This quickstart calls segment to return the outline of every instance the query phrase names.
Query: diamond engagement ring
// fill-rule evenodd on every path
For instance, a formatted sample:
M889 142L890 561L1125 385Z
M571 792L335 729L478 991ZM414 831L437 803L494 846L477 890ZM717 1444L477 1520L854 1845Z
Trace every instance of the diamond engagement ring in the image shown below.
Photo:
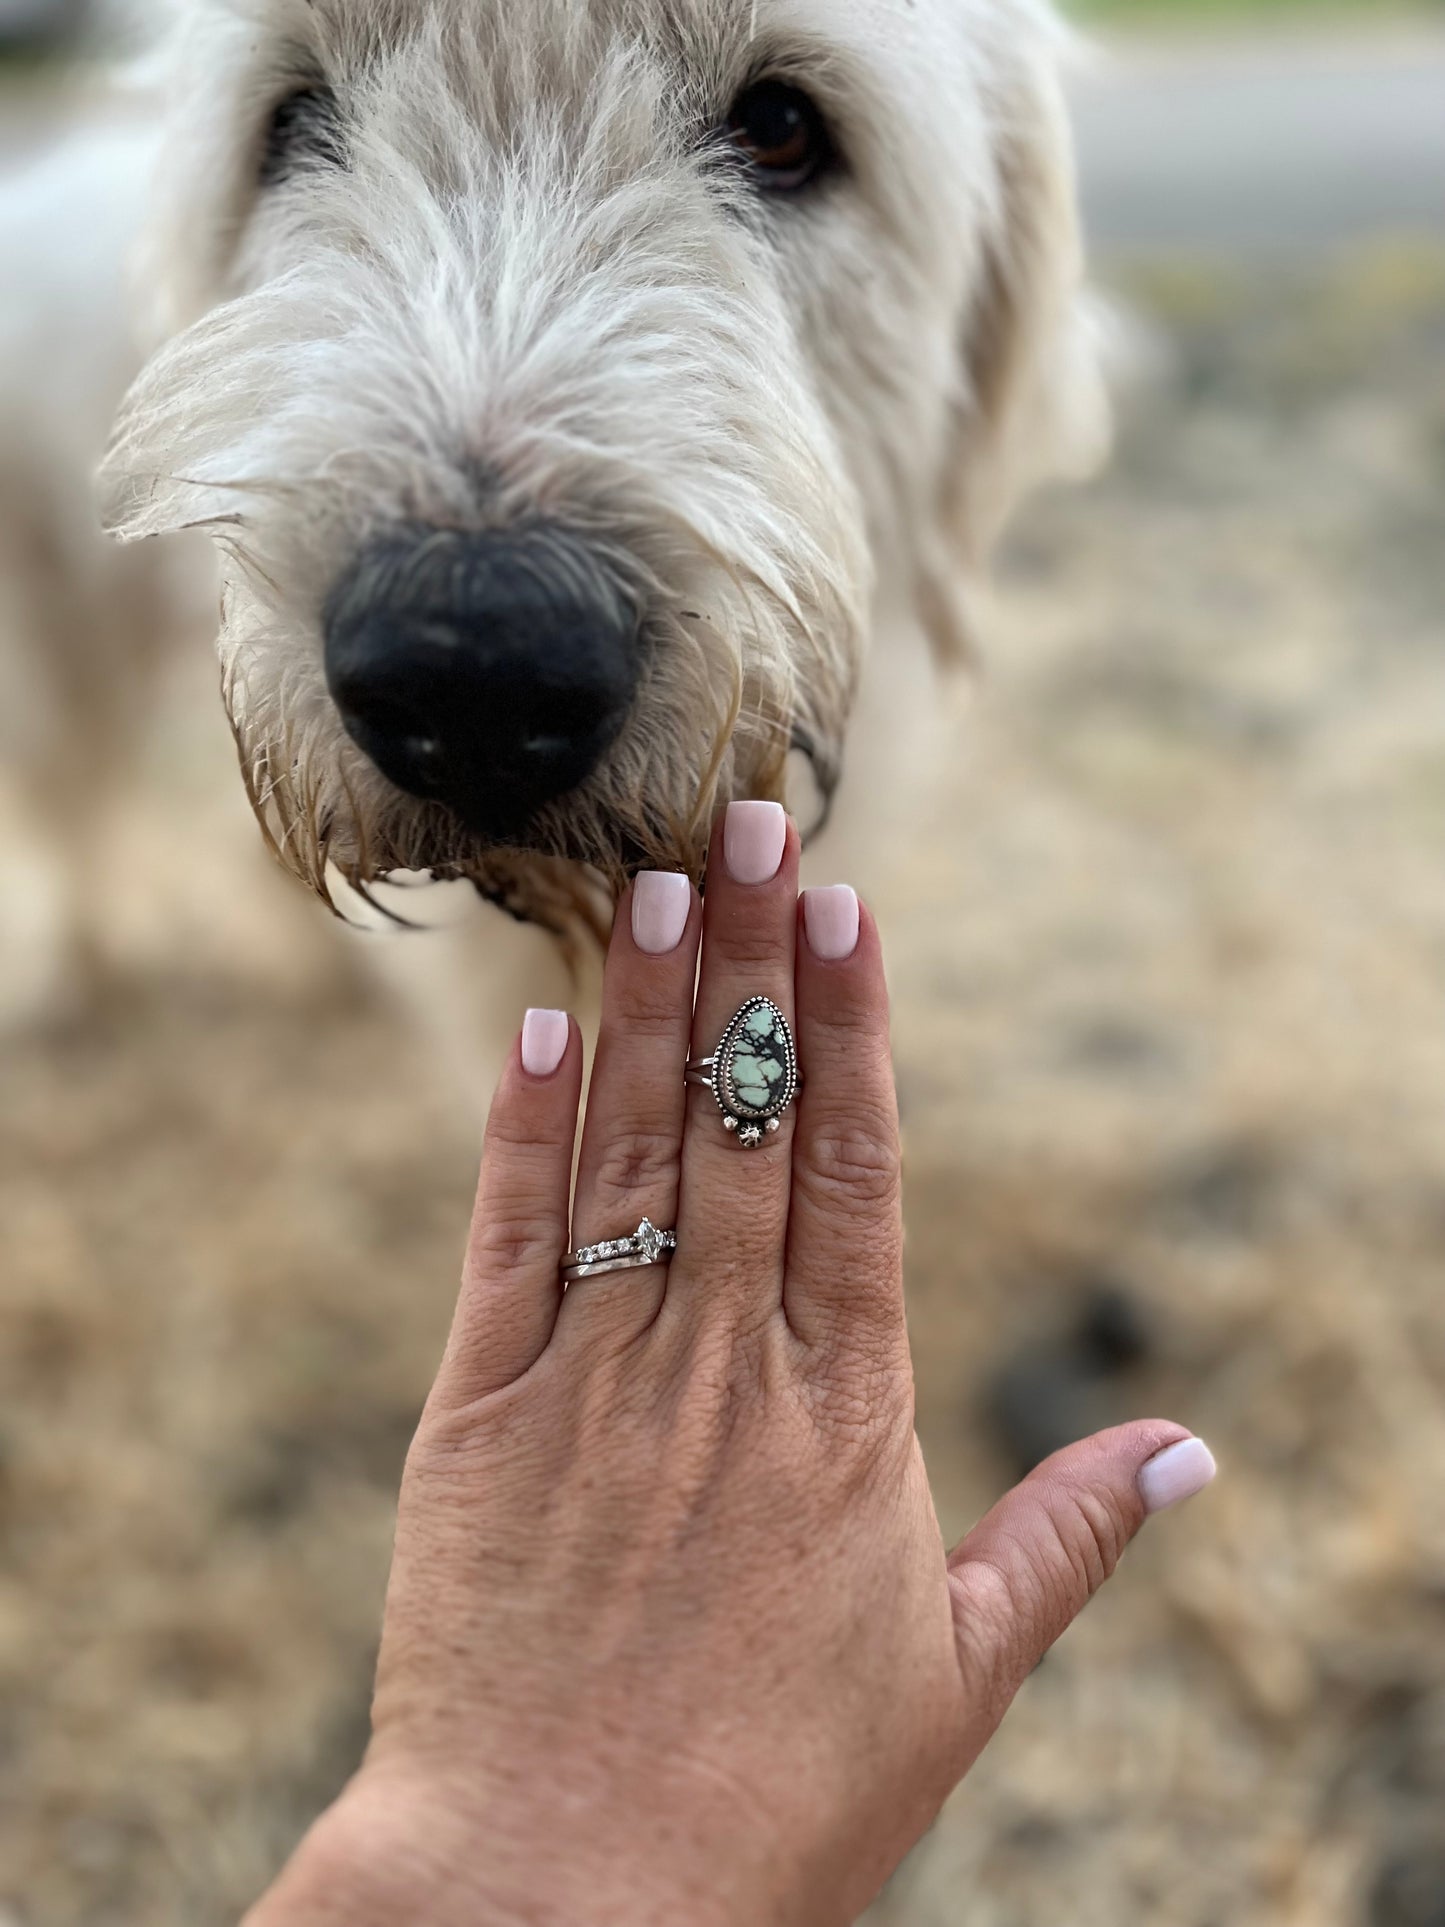
M780 1119L801 1088L794 1037L783 1011L770 999L759 995L745 1002L728 1022L714 1055L687 1061L685 1081L710 1089L722 1115L724 1127L746 1148L755 1148L780 1129Z
M582 1247L565 1255L561 1267L562 1277L568 1283L616 1272L641 1268L668 1261L677 1249L676 1232L659 1230L645 1217L635 1234Z

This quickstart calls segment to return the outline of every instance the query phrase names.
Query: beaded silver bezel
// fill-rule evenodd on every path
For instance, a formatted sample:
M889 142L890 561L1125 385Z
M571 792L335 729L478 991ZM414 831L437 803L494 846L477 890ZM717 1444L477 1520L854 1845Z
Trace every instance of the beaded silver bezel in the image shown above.
M724 1030L713 1058L710 1086L723 1118L724 1128L733 1133L744 1148L756 1148L780 1129L780 1118L796 1098L799 1086L798 1062L794 1035L785 1014L771 998L755 995L738 1008ZM760 1109L748 1105L738 1097L732 1083L731 1072L734 1048L749 1016L761 1008L770 1012L784 1044L785 1074L784 1084L767 1106Z

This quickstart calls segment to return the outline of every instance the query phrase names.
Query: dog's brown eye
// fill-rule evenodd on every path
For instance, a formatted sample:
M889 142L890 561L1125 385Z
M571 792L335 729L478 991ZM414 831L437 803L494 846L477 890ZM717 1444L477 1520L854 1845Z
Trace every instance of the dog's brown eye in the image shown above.
M259 171L262 186L274 186L291 177L306 165L339 166L347 164L339 104L333 89L320 83L297 90L278 103L269 123Z
M763 80L746 89L734 104L727 121L727 134L733 145L748 164L760 184L774 191L795 191L815 179L830 164L834 151L828 130L819 109L804 91L779 80Z

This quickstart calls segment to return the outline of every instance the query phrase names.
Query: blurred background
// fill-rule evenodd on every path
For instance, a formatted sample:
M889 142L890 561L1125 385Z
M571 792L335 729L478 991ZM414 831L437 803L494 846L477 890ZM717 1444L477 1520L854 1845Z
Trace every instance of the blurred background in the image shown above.
M994 1749L876 1910L876 1927L1443 1927L1445 1906L1445 16L1379 0L1100 0L1079 10L1098 47L1074 83L1094 264L1119 316L1120 442L1103 477L1033 504L1006 546L957 770L885 902L909 1160L910 1288L922 1434L950 1538L1052 1446L1128 1414L1167 1412L1210 1439L1224 1473L1207 1498L1150 1529L1102 1600L1033 1677ZM0 448L0 1351L0 1920L4 1927L213 1927L232 1921L359 1758L399 1467L450 1316L477 1137L432 1053L410 1041L343 935L266 866L243 806L206 649L182 651L173 692L86 836L104 925L61 953L33 737L5 733L8 625L26 620L36 541L5 470L32 421L11 401ZM27 166L85 106L88 82L62 73L80 4L0 0L0 168ZM50 558L68 585L92 565Z

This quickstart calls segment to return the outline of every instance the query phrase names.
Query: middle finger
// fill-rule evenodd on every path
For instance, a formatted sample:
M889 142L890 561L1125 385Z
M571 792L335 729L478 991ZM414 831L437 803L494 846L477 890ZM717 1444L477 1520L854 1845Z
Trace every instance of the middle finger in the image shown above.
M792 1110L783 1113L777 1130L749 1149L744 1130L728 1132L711 1091L691 1086L683 1154L678 1253L669 1282L666 1306L694 1316L705 1310L737 1323L747 1323L780 1307L791 1181ZM703 949L692 1050L694 1057L712 1056L733 1014L752 997L768 997L793 1024L799 853L798 834L779 805L761 802L734 802L714 837L704 909Z

